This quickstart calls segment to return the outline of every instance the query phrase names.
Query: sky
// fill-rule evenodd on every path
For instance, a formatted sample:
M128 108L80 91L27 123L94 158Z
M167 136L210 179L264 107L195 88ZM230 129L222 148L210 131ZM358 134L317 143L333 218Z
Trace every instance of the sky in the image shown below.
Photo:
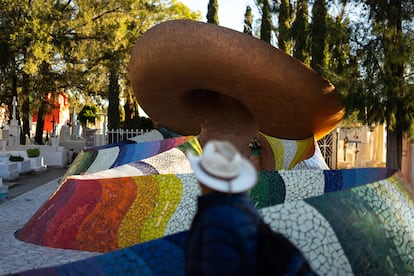
M242 32L243 28L244 16L247 5L250 5L254 11L255 4L255 0L218 0L218 7L219 15L218 13L219 21L219 25L223 26ZM184 4L194 11L200 11L204 21L206 21L207 9L208 4L209 0L179 0Z

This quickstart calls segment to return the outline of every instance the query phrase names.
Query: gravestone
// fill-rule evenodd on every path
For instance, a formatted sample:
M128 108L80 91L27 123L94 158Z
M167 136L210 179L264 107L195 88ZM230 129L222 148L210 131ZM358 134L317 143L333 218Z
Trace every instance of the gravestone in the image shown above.
M11 146L20 144L20 129L18 120L16 120L16 108L17 104L16 97L13 97L12 105L13 107L12 119L10 120L9 131L9 145Z

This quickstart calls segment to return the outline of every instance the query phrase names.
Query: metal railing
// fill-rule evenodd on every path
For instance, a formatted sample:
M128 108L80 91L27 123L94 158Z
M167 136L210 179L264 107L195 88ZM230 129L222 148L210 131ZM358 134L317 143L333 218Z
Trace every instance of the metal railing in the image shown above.
M105 140L106 143L109 144L123 141L139 135L141 135L147 132L148 132L148 130L140 129L110 129L106 131Z

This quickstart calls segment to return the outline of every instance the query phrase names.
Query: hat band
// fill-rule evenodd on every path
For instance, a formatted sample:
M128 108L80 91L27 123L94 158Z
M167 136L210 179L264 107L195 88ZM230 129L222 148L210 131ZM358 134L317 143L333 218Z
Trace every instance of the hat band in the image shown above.
M202 162L199 162L199 165L203 172L212 177L215 178L222 180L229 181L235 179L238 175L231 177L223 177L215 175L211 173L203 166Z

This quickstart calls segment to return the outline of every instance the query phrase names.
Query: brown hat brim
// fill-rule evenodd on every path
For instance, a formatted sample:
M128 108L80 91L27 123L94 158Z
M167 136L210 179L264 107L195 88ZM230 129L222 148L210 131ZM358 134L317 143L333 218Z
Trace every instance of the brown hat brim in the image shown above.
M344 109L339 104L339 96L332 84L321 78L312 70L299 61L267 43L246 34L212 24L186 20L175 20L162 23L150 29L138 39L132 53L130 65L130 79L135 93L140 104L148 115L159 124L183 135L197 135L201 129L202 117L193 115L198 105L203 106L196 91L208 91L234 99L247 108L256 121L260 131L268 135L285 139L304 139L313 135L317 138L323 137L338 125L344 115ZM221 110L216 110L213 105L207 113L204 104L202 112L206 117L212 112L220 114Z

